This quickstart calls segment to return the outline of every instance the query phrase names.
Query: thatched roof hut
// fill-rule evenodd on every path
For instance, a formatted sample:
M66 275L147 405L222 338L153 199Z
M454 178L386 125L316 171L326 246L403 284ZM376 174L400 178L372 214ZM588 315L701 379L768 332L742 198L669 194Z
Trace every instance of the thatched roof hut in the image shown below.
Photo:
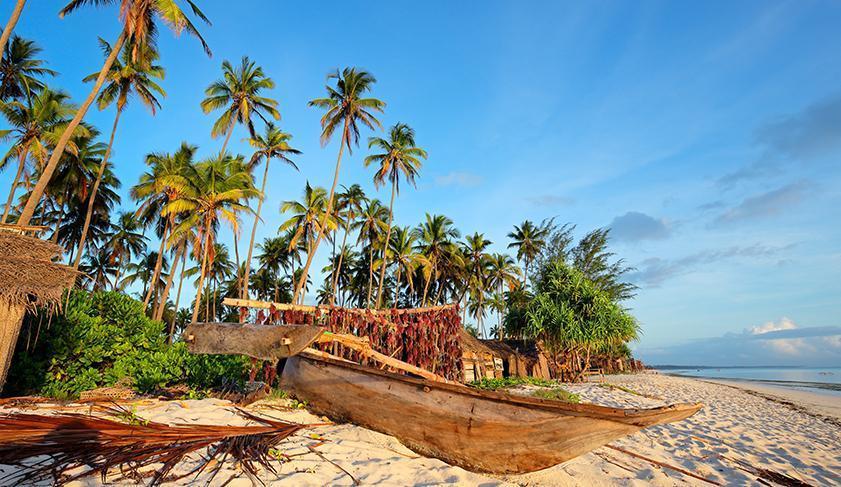
M502 359L503 375L508 376L528 376L549 379L554 377L548 355L544 352L539 343L533 340L482 340L483 345L492 350L495 356Z
M497 371L496 357L493 350L484 344L482 340L478 339L462 328L460 332L460 337L462 352L462 361L464 372L464 382L470 382L487 378L502 377L501 360Z
M59 245L27 235L18 227L3 225L0 229L0 392L3 387L26 310L34 307L59 305L64 291L73 284L77 273L73 268L52 261L64 251Z

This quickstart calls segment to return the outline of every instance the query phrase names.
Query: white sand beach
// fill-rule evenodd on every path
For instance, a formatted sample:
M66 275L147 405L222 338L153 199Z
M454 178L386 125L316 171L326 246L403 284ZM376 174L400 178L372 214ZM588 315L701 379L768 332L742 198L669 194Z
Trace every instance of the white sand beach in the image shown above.
M677 467L723 485L756 484L756 476L748 472L748 466L774 470L813 485L841 484L841 420L837 417L821 416L807 404L800 404L790 396L786 402L765 397L756 392L701 380L649 373L607 377L604 385L595 383L567 385L567 389L580 395L585 402L626 407L654 406L669 402L704 402L705 408L688 420L645 430L550 469L523 475L496 477L477 474L413 453L391 437L349 424L321 426L301 431L276 447L291 459L276 464L277 474L261 472L261 479L268 485L430 485L525 485L529 486L582 485L710 485L708 483L611 448L615 447L667 465ZM221 424L247 424L230 402L213 399L180 401L137 400L136 413L149 420L172 423ZM292 405L288 400L258 402L245 408L258 415L304 423L321 423L325 420ZM233 464L224 464L211 485L252 485L246 476ZM74 485L103 485L97 476L78 481ZM27 411L48 414L57 408L41 405ZM176 470L186 473L195 460L186 460ZM178 485L203 480L191 476L181 480ZM0 476L6 475L13 467L0 466ZM76 406L75 411L86 411L87 406ZM611 385L626 388L638 394L627 392ZM119 473L108 479L117 482ZM6 407L1 412L19 411Z

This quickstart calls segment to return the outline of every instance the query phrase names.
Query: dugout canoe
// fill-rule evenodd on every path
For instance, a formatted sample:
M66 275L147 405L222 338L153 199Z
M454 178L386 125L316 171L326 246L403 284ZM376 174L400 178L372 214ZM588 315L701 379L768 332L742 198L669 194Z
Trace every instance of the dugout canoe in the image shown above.
M309 408L336 421L349 422L396 437L409 448L422 455L436 458L475 472L506 474L531 472L553 466L647 427L685 419L701 409L702 404L678 404L648 409L622 409L517 396L406 376L348 362L303 352L286 360L281 379L282 387L307 403Z

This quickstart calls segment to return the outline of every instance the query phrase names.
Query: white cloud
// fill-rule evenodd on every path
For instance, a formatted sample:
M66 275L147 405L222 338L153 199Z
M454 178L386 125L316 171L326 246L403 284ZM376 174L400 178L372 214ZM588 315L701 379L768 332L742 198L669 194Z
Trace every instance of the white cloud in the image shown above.
M455 186L470 187L477 186L482 183L482 179L479 175L467 172L452 171L450 173L436 177L435 181L438 186Z
M764 334L765 333L774 331L795 329L799 327L791 319L784 317L777 322L770 321L760 325L754 326L750 328L750 333L754 335Z

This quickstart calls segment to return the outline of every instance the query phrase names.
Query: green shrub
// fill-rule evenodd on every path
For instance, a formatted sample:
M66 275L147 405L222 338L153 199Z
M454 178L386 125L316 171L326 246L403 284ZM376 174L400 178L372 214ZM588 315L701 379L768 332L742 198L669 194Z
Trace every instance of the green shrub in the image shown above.
M24 394L37 394L61 398L73 398L85 390L126 382L139 392L151 392L167 386L184 383L194 389L202 390L221 385L226 381L242 381L250 361L241 356L211 356L190 354L182 341L168 345L165 324L149 319L144 313L142 303L120 293L73 291L62 313L53 317L49 326L47 317L43 317L40 335L36 348L25 352L23 332L11 369L6 393L11 395ZM37 323L42 317L30 317L30 326Z
M558 400L563 402L576 403L580 403L580 395L573 393L561 388L553 388L551 389L543 389L537 390L531 393L532 396L544 399Z
M543 387L551 387L557 385L555 382L549 380L533 377L512 377L498 378L486 378L476 381L471 382L469 385L474 388L486 390L495 390L522 385L531 385Z

